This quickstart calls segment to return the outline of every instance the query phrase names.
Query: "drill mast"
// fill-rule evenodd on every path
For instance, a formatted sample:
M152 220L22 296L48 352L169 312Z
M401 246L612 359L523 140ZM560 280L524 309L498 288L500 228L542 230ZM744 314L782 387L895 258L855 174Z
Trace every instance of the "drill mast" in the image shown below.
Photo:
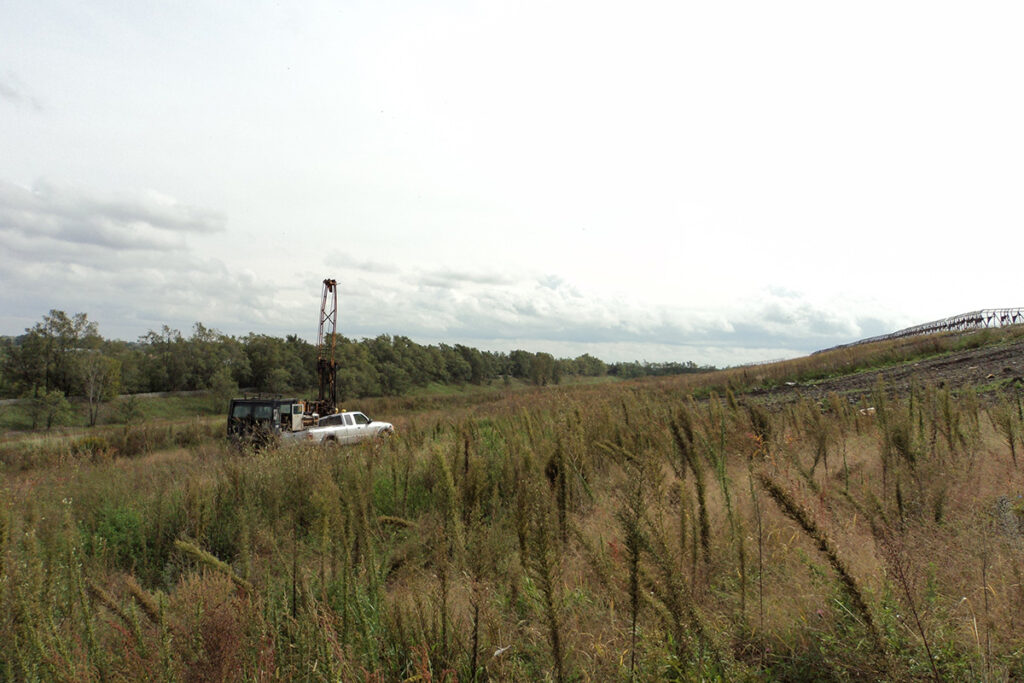
M318 354L317 358L318 398L314 405L313 410L321 415L332 413L336 411L337 397L336 377L337 371L335 356L337 317L337 282L333 279L324 279L322 292L317 343Z

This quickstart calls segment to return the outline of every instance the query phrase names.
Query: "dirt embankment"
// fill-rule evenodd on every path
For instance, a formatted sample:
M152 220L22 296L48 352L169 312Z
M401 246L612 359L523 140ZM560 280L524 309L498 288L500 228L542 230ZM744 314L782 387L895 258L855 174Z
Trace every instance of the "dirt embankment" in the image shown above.
M937 357L919 360L820 381L783 386L752 393L766 397L770 402L784 402L802 397L820 399L832 392L855 400L862 395L869 396L880 376L890 390L900 395L908 394L911 388L929 385L947 388L956 391L969 386L988 396L1003 392L1024 391L1024 339L994 346L951 352Z

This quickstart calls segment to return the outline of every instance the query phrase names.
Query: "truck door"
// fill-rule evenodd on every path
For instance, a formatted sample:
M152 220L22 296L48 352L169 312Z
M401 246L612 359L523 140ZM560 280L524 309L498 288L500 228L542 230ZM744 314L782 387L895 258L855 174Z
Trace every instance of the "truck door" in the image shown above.
M369 429L369 418L365 415L359 412L356 412L352 414L355 424L353 435L353 442L363 441L371 436Z
M356 426L352 414L345 413L342 415L344 422L344 428L340 436L339 441L342 443L349 444L357 442L356 433Z

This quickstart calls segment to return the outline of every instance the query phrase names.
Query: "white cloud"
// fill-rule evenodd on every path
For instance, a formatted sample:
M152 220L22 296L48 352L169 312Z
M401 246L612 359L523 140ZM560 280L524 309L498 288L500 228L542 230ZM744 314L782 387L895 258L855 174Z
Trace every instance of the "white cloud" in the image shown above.
M36 112L43 112L43 106L40 100L32 94L28 86L12 71L8 71L4 74L0 74L0 100L4 100L17 106L25 106Z
M0 180L0 231L21 238L24 243L36 242L47 251L59 243L132 250L174 251L184 249L184 234L224 231L224 217L215 212L184 205L167 196L151 191L128 197L105 198L77 189L62 187L43 181L28 189Z
M106 333L132 336L143 318L186 327L193 319L230 332L314 333L320 280L336 276L347 295L339 323L345 334L411 334L425 341L516 340L557 345L607 344L611 354L648 347L651 361L698 350L714 363L820 347L971 309L1014 304L1018 276L999 259L1024 247L1024 206L1016 199L1024 179L1024 91L1011 87L1024 60L1019 4L999 1L972 8L923 2L835 5L803 2L711 4L644 2L629 8L600 2L304 3L300 9L238 3L113 6L103 1L74 7L43 0L9 12L0 28L0 118L0 228L4 310L34 320L50 307L113 310ZM0 319L0 334L26 326Z

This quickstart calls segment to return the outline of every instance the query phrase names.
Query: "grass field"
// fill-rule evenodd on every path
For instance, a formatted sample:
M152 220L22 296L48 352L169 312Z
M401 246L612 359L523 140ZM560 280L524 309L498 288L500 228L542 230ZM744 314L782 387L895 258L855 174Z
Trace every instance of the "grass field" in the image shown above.
M360 402L359 408L396 424L397 437L342 450L307 448L238 453L222 442L223 419L175 414L49 442L4 444L0 500L0 662L0 679L300 680L1007 680L1024 676L1020 635L1024 618L1024 479L1021 475L1022 404L1011 397L982 399L972 390L922 386L899 396L882 383L856 402L840 396L767 405L739 392L740 384L784 380L782 369L761 367L702 377L422 395ZM807 376L849 372L855 368L829 356L790 362Z

